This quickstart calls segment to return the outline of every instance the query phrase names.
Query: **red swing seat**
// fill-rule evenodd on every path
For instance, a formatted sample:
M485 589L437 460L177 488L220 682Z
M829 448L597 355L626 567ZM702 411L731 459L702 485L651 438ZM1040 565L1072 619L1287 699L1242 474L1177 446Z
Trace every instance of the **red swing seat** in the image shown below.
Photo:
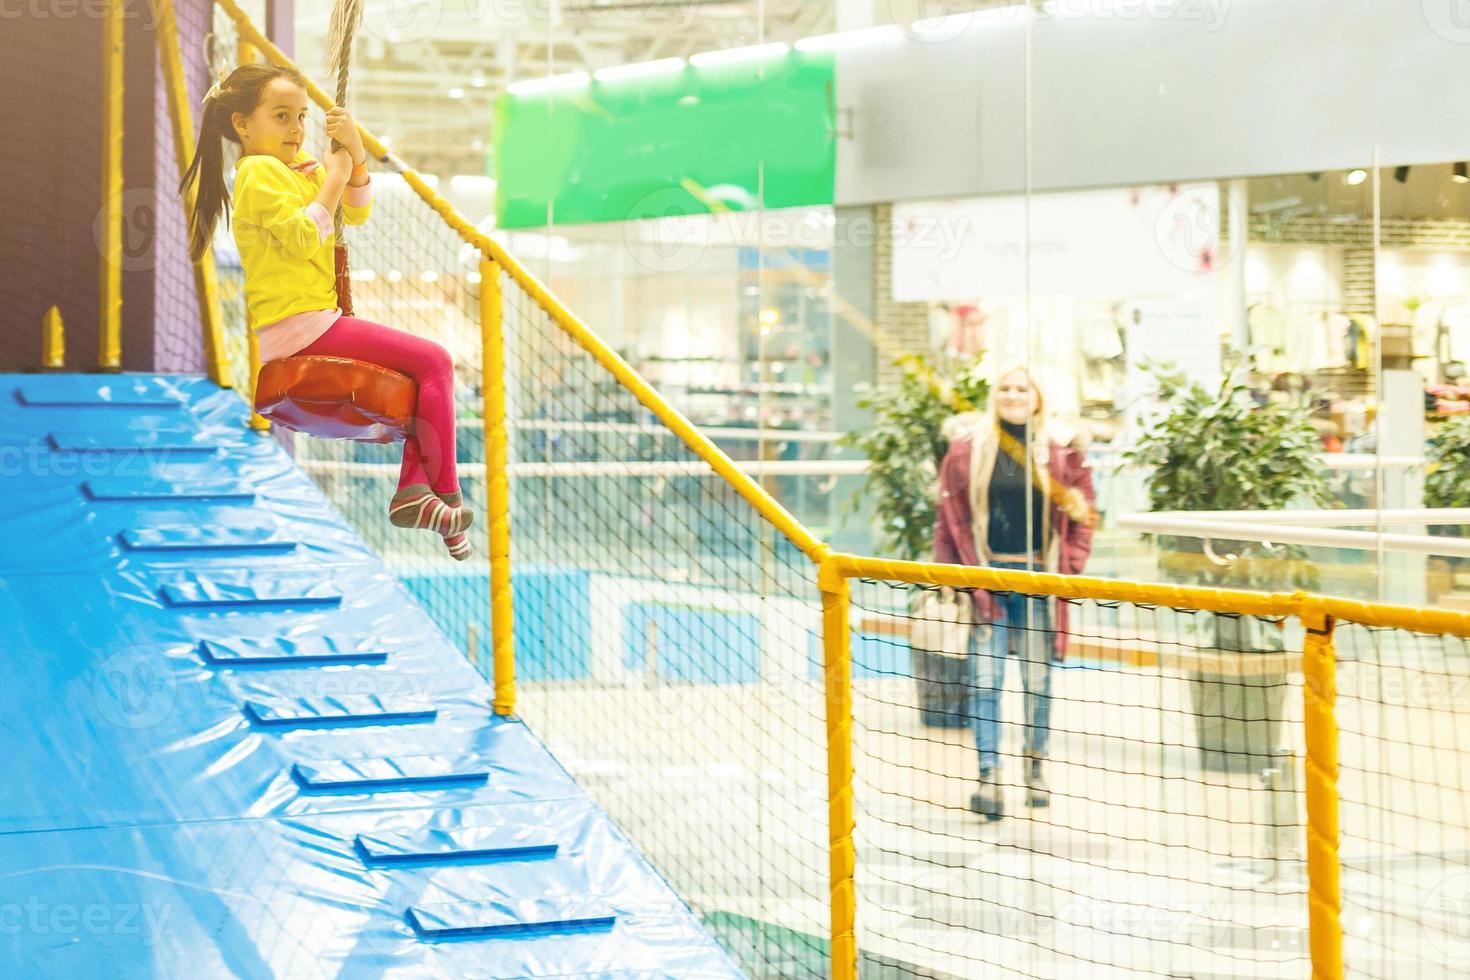
M317 355L297 355L266 362L261 368L256 385L254 410L277 426L319 437L370 443L401 442L412 433L418 393L416 381L401 373L378 365L346 358Z

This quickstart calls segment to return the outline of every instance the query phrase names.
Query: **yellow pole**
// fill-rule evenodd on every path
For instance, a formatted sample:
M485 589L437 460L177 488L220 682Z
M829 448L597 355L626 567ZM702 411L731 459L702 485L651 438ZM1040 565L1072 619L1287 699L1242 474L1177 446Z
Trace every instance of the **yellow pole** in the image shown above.
M64 368L65 354L64 331L63 322L57 306L53 304L43 316L43 344L42 365L44 369L59 370Z
M165 81L174 139L174 150L180 177L186 172L194 151L192 115L185 80L173 0L153 0L156 44ZM232 388L234 384L222 333L222 317L218 293L217 277L212 253L206 249L205 254L192 264L199 306L207 368L210 378L223 388ZM183 194L185 218L193 213L196 195L192 187Z
M818 584L822 597L828 779L831 917L830 935L831 976L840 980L857 980L857 945L855 933L855 848L853 837L855 823L853 794L850 602L850 584L829 556L819 567Z
M246 331L248 348L248 394L251 411L249 424L252 429L259 431L269 431L271 424L269 420L254 411L256 390L261 366L258 337L247 317Z
M240 37L237 41L237 50L236 65L253 64L257 59L257 52L253 45L247 40Z
M124 18L125 13L123 0L108 0L103 28L102 157L102 221L99 302L99 334L98 367L103 370L118 370L121 366L121 330L123 231L123 170Z
M497 715L512 716L515 708L515 677L511 567L511 543L507 465L507 444L503 302L499 264L483 257L479 263L482 340L482 380L491 612L493 662L494 710Z
M1341 980L1343 973L1339 841L1338 740L1339 732L1335 716L1335 652L1333 638L1335 622L1318 603L1307 601L1302 610L1302 620L1307 629L1303 653L1306 761L1307 855L1309 932L1313 980Z

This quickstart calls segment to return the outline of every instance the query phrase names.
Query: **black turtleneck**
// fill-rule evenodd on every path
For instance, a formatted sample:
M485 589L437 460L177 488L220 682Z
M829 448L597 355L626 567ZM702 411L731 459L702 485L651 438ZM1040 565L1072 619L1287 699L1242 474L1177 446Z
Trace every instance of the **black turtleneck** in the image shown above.
M997 452L989 489L988 549L990 553L1002 555L1021 555L1040 552L1042 548L1043 520L1045 503L1040 487L1032 482L1031 525L1031 540L1027 541L1025 492L1028 480L1024 462L1016 460L1001 447ZM1010 435L1025 452L1029 452L1027 426L1011 424L1002 420L999 424L1001 430Z

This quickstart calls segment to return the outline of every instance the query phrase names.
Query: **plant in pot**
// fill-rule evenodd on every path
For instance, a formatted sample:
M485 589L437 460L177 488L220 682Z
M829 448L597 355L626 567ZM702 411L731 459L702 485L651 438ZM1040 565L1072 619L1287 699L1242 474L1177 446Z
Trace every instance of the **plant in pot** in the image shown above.
M989 388L978 359L930 359L918 354L897 359L904 372L896 386L875 392L858 403L874 413L870 427L846 434L839 445L863 451L868 461L867 479L849 505L855 509L866 499L871 499L878 519L879 547L884 554L906 560L928 560L932 551L939 469L949 445L945 424L965 413L977 412L987 403ZM931 727L969 727L970 667L967 657L911 646L912 670L918 689L918 699L922 723Z
M1320 458L1321 444L1305 404L1299 401L1256 401L1241 372L1233 369L1213 391L1175 372L1155 366L1153 370L1165 411L1149 425L1125 459L1143 467L1151 506L1154 511L1276 511L1302 501L1324 506L1328 498L1327 474ZM1280 741L1289 666L1279 627L1247 617L1202 616L1201 655L1189 675L1196 733L1205 768L1229 771L1266 768ZM1317 572L1300 547L1159 535L1160 569L1166 579L1187 584L1250 589L1316 588Z
M1431 508L1470 508L1470 416L1453 416L1439 425L1426 442L1426 473L1424 489L1424 506ZM1439 580L1439 587L1431 590L1432 597L1452 590L1455 576L1467 565L1467 558L1438 556L1432 559L1431 575ZM1430 525L1429 530L1432 535L1451 537L1464 537L1465 525Z

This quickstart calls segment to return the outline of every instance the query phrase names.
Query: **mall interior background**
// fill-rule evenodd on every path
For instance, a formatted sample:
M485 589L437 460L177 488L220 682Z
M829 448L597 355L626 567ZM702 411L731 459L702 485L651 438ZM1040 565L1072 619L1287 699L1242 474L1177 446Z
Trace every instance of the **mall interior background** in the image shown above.
M439 91L390 85L404 42L368 48L360 113L407 154L480 163L479 172L440 174L440 191L503 239L630 361L736 458L771 461L762 482L801 518L854 551L884 550L863 485L861 454L838 439L871 423L864 395L897 382L905 354L949 364L1025 360L1044 385L1055 428L1085 440L1096 474L1104 523L1089 573L1150 579L1169 577L1145 523L1117 520L1149 509L1143 474L1123 457L1155 412L1149 363L1170 363L1208 387L1235 369L1261 400L1305 399L1327 455L1332 508L1420 507L1425 438L1470 404L1461 385L1470 348L1470 192L1462 137L1466 111L1451 83L1470 39L1451 19L1401 16L1380 4L1201 4L1055 3L1042 18L1017 17L1014 5L870 3L674 6L628 10L563 5L488 47L458 40L454 3L419 42L462 64L468 84ZM1303 550L1330 592L1408 602L1454 600L1456 559L1357 547ZM445 296L443 280L473 275L470 252L408 270L359 261L359 288L391 323L396 308ZM1387 83L1359 63L1368 40L1402 67ZM309 60L322 17L301 15L296 43ZM472 107L480 113L458 153L444 145ZM1255 576L1257 587L1294 587L1285 556L1279 573ZM385 212L407 192L383 179ZM1352 529L1425 534L1379 521ZM733 58L699 56L714 41ZM383 34L416 34L413 18Z

